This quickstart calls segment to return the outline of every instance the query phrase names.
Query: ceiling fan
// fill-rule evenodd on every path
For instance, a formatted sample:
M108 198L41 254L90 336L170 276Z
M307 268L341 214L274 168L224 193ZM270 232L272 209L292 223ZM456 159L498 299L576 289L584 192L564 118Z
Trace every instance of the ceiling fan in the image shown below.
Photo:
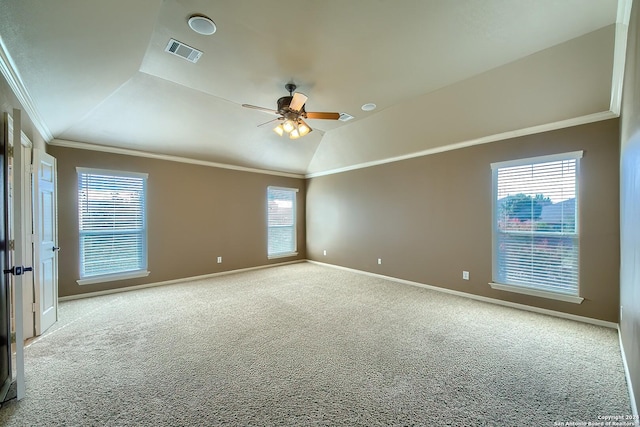
M307 112L304 107L308 97L300 92L292 93L296 90L297 86L292 83L285 84L285 89L289 92L289 96L285 96L278 99L277 104L277 110L270 109L247 104L241 104L244 107L263 111L281 116L258 126L262 126L275 121L281 122L273 129L278 135L282 136L287 133L290 139L296 139L305 135L312 131L309 125L302 119L317 119L336 120L340 118L340 113L334 112Z

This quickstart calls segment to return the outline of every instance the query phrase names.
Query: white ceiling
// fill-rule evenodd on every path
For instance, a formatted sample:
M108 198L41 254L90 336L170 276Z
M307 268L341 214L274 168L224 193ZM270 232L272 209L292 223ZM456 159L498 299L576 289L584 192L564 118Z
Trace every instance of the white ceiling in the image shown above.
M44 126L56 140L67 140L254 168L303 174L365 161L391 153L377 145L394 145L393 156L428 149L429 129L420 129L420 117L413 114L411 124L427 137L409 141L404 138L380 138L380 122L402 121L404 105L416 110L428 94L439 93L498 67L538 55L546 49L585 35L616 23L617 0L302 0L295 2L280 0L56 0L0 0L0 36ZM314 132L296 141L276 136L270 126L256 127L274 117L266 113L242 108L243 102L275 109L276 99L287 94L283 86L291 80L309 97L306 110L346 112L356 117L351 122L308 120ZM163 51L171 37L205 52L196 65ZM213 36L202 36L191 31L186 20L194 13L210 16L219 28ZM611 69L613 55L612 30L598 39ZM349 158L344 152L352 140L372 141L369 147L363 141ZM363 112L359 106L370 101L379 106L374 112ZM452 137L446 143L461 142ZM520 126L514 117L513 128Z

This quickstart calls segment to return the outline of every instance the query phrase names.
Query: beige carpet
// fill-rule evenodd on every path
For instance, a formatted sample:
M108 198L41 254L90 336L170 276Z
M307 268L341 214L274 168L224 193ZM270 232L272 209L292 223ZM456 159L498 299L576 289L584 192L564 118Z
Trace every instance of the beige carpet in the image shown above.
M596 422L600 416L631 414L616 331L498 306L307 263L303 263L219 277L213 279L60 303L60 321L26 349L27 398L0 408L0 425L13 426L156 426L227 425L250 426L289 425L365 426L410 425L441 426L551 426L560 422Z

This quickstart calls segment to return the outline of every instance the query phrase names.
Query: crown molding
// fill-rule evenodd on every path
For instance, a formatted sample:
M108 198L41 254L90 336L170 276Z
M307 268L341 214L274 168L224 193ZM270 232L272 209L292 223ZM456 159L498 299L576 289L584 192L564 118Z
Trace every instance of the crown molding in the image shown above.
M618 0L617 18L616 20L613 65L612 74L611 101L610 110L619 116L621 111L622 93L625 67L629 25L633 0Z
M305 179L304 175L300 174L267 170L207 161L199 160L183 157L153 153L143 151L121 148L105 146L73 141L58 139L49 140L49 145L85 150L102 152L155 159L211 167L254 173L292 178Z
M141 151L110 147L78 142L55 139L39 113L14 63L1 36L0 39L0 70L18 100L40 134L47 143L59 146L143 157L256 173L296 178L312 178L355 170L467 147L527 135L619 117L621 108L622 92L629 23L633 0L618 0L611 91L610 110L552 123L502 133L425 150L405 155L387 158L323 171L304 174L289 173L252 168L167 155L155 154Z
M456 143L404 155L367 162L324 171L309 173L305 175L307 179L375 166L438 153L481 144L499 141L516 137L545 132L619 117L621 112L621 104L629 25L633 0L618 0L617 16L616 20L610 103L609 110L561 121L521 129Z
M534 134L546 132L569 127L577 126L590 123L619 117L619 115L611 111L602 111L604 112L595 113L570 119L555 122L492 135L484 137L460 142L433 148L405 155L387 158L334 169L306 174L305 179L313 178L345 172L420 157L429 155L468 147L483 144Z
M20 75L1 37L0 38L0 71L4 77L23 108L42 137L47 142L53 140L53 135L38 112L36 107L24 84Z

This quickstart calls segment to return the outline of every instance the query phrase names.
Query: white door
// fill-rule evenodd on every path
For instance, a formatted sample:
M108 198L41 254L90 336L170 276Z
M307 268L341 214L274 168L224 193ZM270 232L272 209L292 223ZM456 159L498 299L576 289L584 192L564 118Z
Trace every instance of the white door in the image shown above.
M31 267L31 249L30 240L26 236L31 234L31 224L24 221L25 201L23 189L29 185L26 181L23 169L24 163L23 159L28 153L22 145L24 135L21 131L21 111L13 109L13 118L5 113L4 119L5 125L5 140L9 142L13 154L8 157L8 190L7 199L9 203L7 207L8 233L9 240L14 242L13 247L9 251L9 267L12 271L10 278L13 291L12 306L12 320L15 336L14 355L16 364L14 368L17 394L17 399L22 399L25 394L23 344L25 335L24 331L23 320L33 314L30 309L23 317L23 292L32 278L31 273L22 274L22 266Z
M33 231L32 185L32 176L31 172L32 156L32 146L31 141L22 133L22 139L21 155L23 160L21 178L22 179L21 190L20 190L16 182L16 191L21 191L20 207L21 213L16 211L16 218L19 214L22 222L20 231L16 230L16 251L20 251L23 255L22 262L26 266L33 267L34 265L32 237ZM35 336L35 322L36 310L34 304L35 300L34 277L33 272L28 272L23 279L23 321L24 339L26 340ZM19 173L18 166L16 162L16 173ZM15 156L17 162L18 157Z
M36 283L36 307L40 308L36 315L36 335L40 335L57 321L58 283L57 206L56 188L57 184L56 167L56 159L39 149L33 149L34 193L33 207L34 211L34 276Z

